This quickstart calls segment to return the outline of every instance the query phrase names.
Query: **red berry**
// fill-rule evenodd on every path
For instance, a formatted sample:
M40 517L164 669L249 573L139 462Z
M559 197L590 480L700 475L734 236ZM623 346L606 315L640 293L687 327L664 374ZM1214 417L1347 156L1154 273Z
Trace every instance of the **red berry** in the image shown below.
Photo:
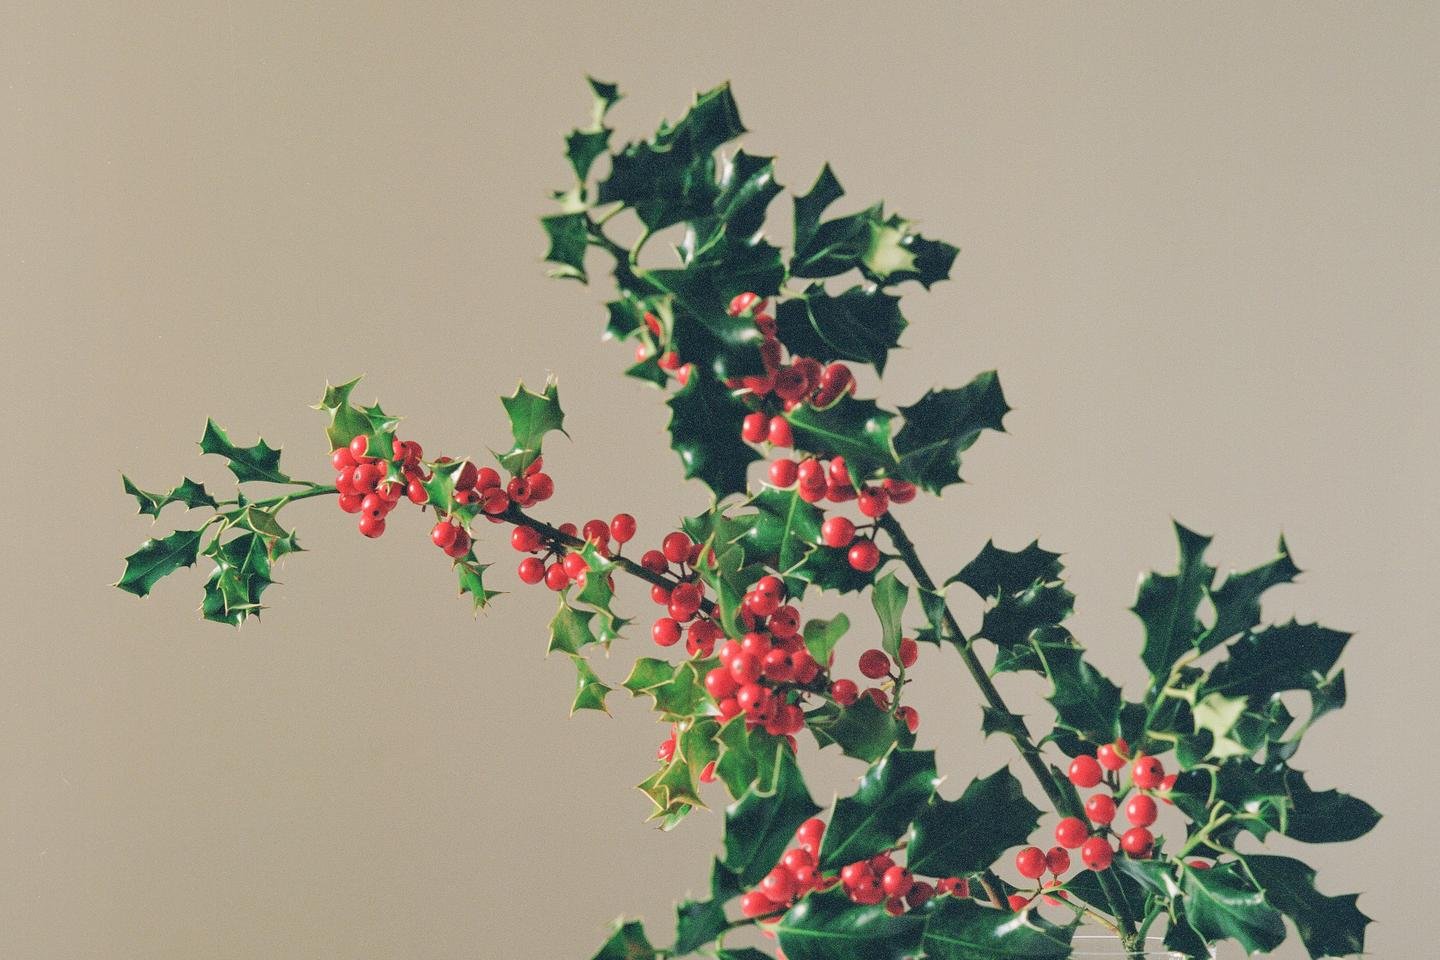
M461 527L457 532L455 539L449 546L443 548L446 555L456 559L464 558L469 552L472 541L470 534Z
M883 515L888 511L889 499L888 495L883 488L866 488L858 494L857 505L861 513L870 518L877 518Z
M906 908L905 901L901 898L893 897L886 900L884 905L884 909L887 914L891 916L900 916L905 912Z
M363 513L359 521L359 531L368 538L377 538L384 533L386 524L383 515L377 515L369 513Z
M753 890L742 895L740 904L742 914L746 917L752 918L764 916L774 913L780 908L763 893L757 890Z
M367 455L369 443L369 437L363 434L353 437L348 446L349 453L356 463L360 463Z
M637 524L635 517L627 513L621 513L613 517L609 526L610 534L617 543L624 544L632 539L636 532Z
M1024 877L1031 879L1038 879L1045 873L1047 866L1045 853L1037 847L1031 846L1022 849L1016 856L1015 863L1017 871Z
M918 881L913 883L906 896L906 902L912 910L918 909L935 896L937 888L926 882Z
M770 464L768 473L771 484L778 488L784 489L793 486L796 482L798 465L794 460L787 458L782 458L774 461Z
M780 606L779 598L773 594L755 591L746 595L746 601L751 613L758 617L767 617L775 612Z
M1167 795L1173 791L1178 780L1178 774L1168 774L1161 780L1160 790L1167 794L1162 798L1166 804L1173 805L1174 801Z
M730 302L727 312L732 317L738 317L757 304L761 302L761 298L755 293L746 291L734 296Z
M571 579L578 579L588 568L588 563L580 553L570 552L563 557L561 562L566 573Z
M599 519L593 519L586 522L582 529L582 538L597 544L608 543L610 532L609 525Z
M751 653L741 653L730 661L728 668L736 682L743 685L753 684L760 679L763 673L763 663L760 657Z
M651 596L652 602L662 606L668 606L670 599L670 590L663 586L656 584L651 586Z
M901 664L907 669L913 667L918 658L918 643L912 638L901 638L898 648L898 658Z
M763 412L754 412L746 415L742 422L742 428L741 433L742 439L749 443L758 444L764 441L768 433L769 419Z
M390 504L376 492L367 495L362 499L361 512L367 516L377 519L382 519L389 511Z
M776 648L771 650L762 658L763 674L766 678L779 683L787 682L793 679L795 671L789 653L784 650Z
M1160 786L1165 776L1163 765L1159 759L1153 756L1145 755L1137 758L1132 768L1132 779L1136 786L1145 789L1154 789Z
M1114 799L1109 794L1094 794L1085 801L1085 810L1090 820L1097 824L1108 825L1114 820L1116 813L1116 805Z
M863 690L861 695L868 696L876 707L883 711L888 710L890 703L888 695L882 690L878 688L873 687Z
M1129 749L1127 742L1123 739L1118 739L1113 743L1100 746L1097 752L1098 763L1107 770L1117 771L1123 767L1127 761Z
M486 491L500 487L500 477L497 471L490 467L483 467L476 470L474 488L480 491ZM538 459L535 464L532 464L532 468L538 465ZM530 468L526 468L528 473Z
M814 866L815 862L813 855L808 851L802 848L792 848L783 854L780 861L780 865L792 873L804 866Z
M851 899L858 904L867 905L875 905L885 899L883 891L880 887L878 882L873 875L867 875L860 880L851 892Z
M670 738L662 742L657 750L657 759L668 763L673 758L676 747L676 741L673 733Z
M1075 817L1066 817L1059 822L1055 829L1055 838L1057 843L1064 848L1072 849L1080 847L1090 832L1082 820Z
M891 502L895 504L905 504L914 500L918 492L915 485L907 481L895 479L886 479L883 484L890 497Z
M656 620L652 627L652 638L657 645L664 647L672 646L680 640L681 632L679 623L671 617L663 617Z
M1011 911L1016 913L1024 911L1029 905L1029 899L1023 895L1017 894L1010 894L1006 900Z
M863 652L859 659L859 667L861 674L870 679L880 679L888 676L890 672L890 661L887 655L881 650L873 648Z
M830 516L823 522L821 529L821 540L824 545L833 548L841 548L848 547L854 539L855 533L855 524L847 518L839 516Z
M862 572L871 572L878 566L880 559L880 551L871 540L862 540L852 545L848 553L847 558L851 567Z
M767 439L770 444L777 447L793 447L794 443L793 434L790 423L782 417L776 416L770 419L767 429Z
M511 541L513 549L522 552L532 552L540 548L541 544L540 533L533 528L524 526L517 526L512 530Z
M333 451L331 460L333 468L338 471L345 472L352 470L356 462L348 447L340 447Z
M905 705L897 708L896 713L896 718L904 722L909 732L913 734L917 732L920 723L920 719L917 711L911 706Z
M552 590L557 592L565 588L569 583L570 577L561 563L553 563L547 568L545 576L545 584Z
M1193 869L1200 870L1208 870L1213 865L1206 861L1198 859L1193 859L1188 862L1188 866Z
M641 566L654 573L665 573L668 568L666 557L659 550L649 550L642 555L641 562Z
M846 679L840 679L833 682L831 686L831 694L835 701L843 706L850 706L858 700L859 692L857 685L853 681Z
M759 888L771 901L780 904L789 902L794 895L794 879L790 871L780 867L775 867L760 881Z
M784 583L781 579L773 575L766 575L757 580L753 588L754 591L779 598L783 596L785 590Z
M351 484L354 493L362 495L373 492L382 476L380 468L372 463L363 463L354 468L351 477Z
M890 866L881 876L881 887L889 897L904 897L910 890L914 882L912 874L906 868L899 866Z
M546 473L536 473L529 477L529 491L531 499L537 503L548 499L553 495L554 487L552 478Z
M413 479L408 481L406 489L406 494L413 504L424 504L428 502L429 498L428 492L421 481L417 479Z
M1146 828L1139 825L1128 830L1121 836L1120 843L1122 849L1131 857L1144 859L1149 856L1153 846L1154 840L1153 834Z
M854 375L844 363L835 362L825 367L820 376L820 386L831 388L838 393L854 385Z
M1113 860L1114 851L1105 839L1097 836L1089 838L1081 845L1080 852L1081 861L1088 868L1095 871L1102 871L1109 868Z
M342 495L338 497L338 504L342 510L347 513L359 513L362 508L364 498L361 495L350 494L346 495Z
M775 637L780 638L797 636L799 632L800 620L799 614L795 607L788 605L782 605L771 614L767 623L768 628Z
M1158 813L1158 808L1153 798L1144 794L1139 794L1130 798L1125 807L1126 817L1133 826L1140 827L1148 827L1156 821Z
M693 543L688 535L677 531L667 535L662 542L662 552L665 559L673 563L683 563L687 558Z
M717 761L711 760L702 769L698 778L700 783L710 783L714 781L716 777L715 770Z
M433 527L430 535L433 543L443 549L451 545L456 539L459 529L456 525L447 521L440 521Z
M796 833L796 839L800 846L813 856L818 854L818 850L825 830L825 822L817 818L810 818L801 824Z
M700 608L702 600L700 589L692 582L681 582L671 591L668 604L673 615L679 613L678 619L686 619L696 613Z
M538 583L545 578L545 569L543 561L539 558L531 556L522 560L518 567L518 575L522 582L532 585Z
M764 712L770 707L772 696L768 690L756 683L751 682L742 684L735 695L735 700L746 714L753 717Z
M454 486L456 490L467 490L476 488L479 472L475 464L467 460L459 469L454 480Z
M1072 784L1079 788L1086 789L1097 786L1103 778L1103 771L1096 759L1088 755L1082 755L1074 758L1069 767L1068 775Z
M1047 851L1045 856L1047 868L1057 876L1065 873L1071 867L1071 859L1069 853L1063 848L1056 846Z

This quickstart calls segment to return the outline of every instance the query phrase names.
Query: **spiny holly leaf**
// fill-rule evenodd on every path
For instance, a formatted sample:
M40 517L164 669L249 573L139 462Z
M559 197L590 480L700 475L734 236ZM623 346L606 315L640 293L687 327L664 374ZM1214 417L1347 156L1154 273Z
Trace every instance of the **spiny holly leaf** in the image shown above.
M905 421L895 438L895 448L899 456L898 475L938 494L948 485L960 482L960 454L974 444L983 430L1004 431L1003 416L1011 410L1005 399L996 372L990 371L981 374L964 387L928 392L912 406L899 408Z
M196 562L201 530L178 530L161 539L147 539L136 552L127 557L125 571L115 587L140 597L147 596L159 580L181 568L191 566Z
M585 256L588 246L588 218L585 212L571 212L542 217L541 222L549 241L549 247L544 260L558 265L547 272L550 277L579 279L582 283L588 282L585 266Z
M987 869L1008 849L1024 843L1037 826L1040 812L1025 796L1020 784L1005 766L990 776L973 780L957 801L947 801L939 798L916 818L913 838L907 852L907 864L913 872L928 876L959 876Z
M1231 572L1219 586L1208 592L1216 611L1216 622L1200 636L1196 644L1202 652L1212 649L1234 636L1259 624L1261 616L1260 599L1262 594L1271 587L1290 582L1301 572L1292 560L1283 536L1279 540L1276 558L1249 571Z
M656 960L657 955L647 938L642 925L639 921L617 921L613 933L591 960Z
M1213 960L1214 955L1209 944L1205 940L1190 924L1185 915L1183 900L1172 901L1172 914L1163 942L1165 947L1192 960Z
M610 176L598 185L597 204L617 202L633 208L642 222L652 231L709 214L719 190L715 185L713 151L746 132L727 83L698 96L687 114L675 126L662 125L652 140L630 144L613 156Z
M1162 683L1177 659L1191 648L1204 629L1196 613L1215 574L1215 568L1203 563L1203 555L1212 538L1196 533L1176 522L1174 526L1180 549L1180 563L1175 575L1152 573L1142 579L1132 611L1141 619L1146 634L1142 657L1152 676Z
M882 647L893 660L899 663L899 649L903 631L902 619L909 596L909 588L901 583L894 573L888 573L875 582L871 595L871 600L881 625Z
M828 664L834 647L849 628L849 619L842 613L829 620L813 619L806 623L802 631L805 646L817 663L824 665Z
M1076 925L1058 926L1046 920L1033 908L1016 913L982 905L972 900L947 897L942 899L926 924L923 941L925 956L930 960L1061 960L1071 955L1071 940Z
M214 560L216 565L206 583L201 609L203 619L238 626L249 616L258 616L262 608L260 600L262 592L275 581L270 578L271 562L264 537L254 533L246 533L222 543L217 536L204 550L204 554Z
M1073 612L1074 596L1062 583L1037 582L1014 594L1001 594L984 613L982 623L975 635L989 640L1011 658L1005 670L1041 669L1037 658L1032 657L1032 637L1068 637L1068 632L1057 626Z
M878 707L869 696L863 696L853 704L844 708L828 703L806 715L807 724L821 747L837 744L845 755L868 762L876 761L896 745L909 746L914 739L904 724L891 713Z
M571 715L581 710L595 710L609 714L604 697L613 689L603 683L585 658L578 654L571 654L570 657L577 671L576 695L571 706Z
M1291 804L1283 831L1288 836L1306 843L1343 842L1356 839L1368 833L1382 817L1371 805L1356 797L1336 790L1315 791L1311 789L1300 771L1286 768L1284 772L1285 784Z
M778 248L758 238L745 242L723 235L711 245L691 251L692 257L680 268L651 270L644 273L649 292L658 298L668 298L673 319L672 346L680 359L719 379L760 374L764 369L758 348L764 337L751 319L731 316L725 308L737 293L749 291L766 297L777 293L784 276Z
M559 603L559 607L549 626L550 637L546 652L560 651L573 655L579 655L585 646L598 641L590 624L595 615L591 612L578 610L570 606L562 596Z
M912 223L896 214L883 221L876 219L869 222L869 244L860 257L860 267L867 278L883 286L916 279L927 289L934 283L948 278L950 269L959 251L953 245L940 241L929 240L910 230Z
M576 599L593 609L598 616L593 628L599 640L608 648L610 643L619 637L619 633L630 621L617 615L611 607L615 595L611 582L612 572L616 565L614 561L601 555L593 542L587 541L578 552L586 562L585 584L576 594Z
M715 737L722 749L716 768L716 774L725 784L732 797L739 798L757 780L768 783L774 778L774 767L778 754L776 749L783 745L781 739L766 733L762 728L748 729L744 717L738 715L722 725Z
M1280 912L1266 902L1264 891L1253 886L1234 863L1224 863L1203 870L1187 867L1182 871L1180 882L1185 895L1186 916L1191 926L1209 942L1229 938L1237 940L1248 953L1271 951L1285 939L1285 929Z
M1077 647L1058 645L1036 646L1043 663L1045 672L1053 685L1052 691L1047 698L1056 711L1058 723L1095 744L1112 742L1120 733L1121 690L1083 658L1083 650Z
M199 444L202 453L221 455L227 459L229 468L238 481L263 481L279 483L292 483L292 479L279 470L280 450L269 447L261 438L252 447L240 447L233 444L224 430L207 418L206 428Z
M586 180L593 161L608 150L611 130L603 125L609 109L621 98L618 86L587 78L594 97L591 124L586 128L573 130L568 136L566 142L566 155L576 175L577 181L583 184Z
M686 478L699 478L709 486L717 498L745 491L747 466L762 457L739 437L740 424L748 409L731 395L719 382L710 377L697 375L671 397L667 404L672 412L669 427L672 448L680 457Z
M671 757L650 777L637 787L651 799L655 808L648 820L662 820L661 829L670 830L693 810L705 806L699 795L698 771L717 757L719 748L714 738L719 725L716 720L706 717L679 721L672 729L677 743Z
M907 323L899 308L899 298L879 290L853 287L836 296L830 295L820 283L808 287L802 296L786 298L776 307L777 336L794 355L807 356L823 362L839 360L868 364L883 374L889 351L896 348Z
M725 810L725 866L739 875L741 883L748 886L758 882L776 863L801 823L819 811L805 786L799 770L787 746L777 743L777 755L772 777L752 784L741 797Z
M835 801L819 854L819 865L822 870L835 870L844 865L889 850L908 828L914 818L933 796L937 781L934 751L892 750L867 770L854 794Z
M455 480L467 461L463 460L453 460L448 462L431 464L431 473L428 479L421 480L428 497L427 503L433 507L438 514L453 516L466 524L480 513L480 506L474 503L462 504L455 501Z
M563 425L564 415L558 399L558 387L553 379L547 382L541 394L527 390L522 382L513 395L501 399L511 422L514 445L510 451L497 459L513 475L521 475L541 454L542 441L546 433L553 431L565 433Z
M654 709L667 719L679 719L691 717L701 710L707 701L703 681L704 674L718 663L713 660L694 661L688 660L675 665L657 658L639 658L634 665L630 676L621 684L635 696L649 695L654 701Z
M799 496L798 489L780 490L768 486L750 500L748 505L754 507L756 512L741 541L745 548L747 560L764 563L783 574L797 566L818 542L823 514L818 508L806 502Z
M820 545L808 552L801 563L787 572L787 577L793 580L811 584L820 589L846 593L863 591L875 581L875 571L864 572L851 566L847 558L847 548L832 548ZM882 551L881 560L876 569L883 569L887 556Z
M794 254L789 268L793 276L820 278L837 275L855 267L863 244L868 240L868 222L879 214L878 205L865 212L821 223L820 218L826 209L845 193L828 162L824 166L808 194L794 197Z
M727 919L722 903L712 900L701 901L686 900L676 906L676 939L670 953L676 956L683 956L693 953L703 946L711 942L727 928Z
M996 547L991 539L973 560L946 581L946 585L959 582L968 586L984 600L1004 594L1021 592L1037 582L1054 582L1060 579L1064 566L1059 562L1060 554L1043 550L1036 540L1020 551L1009 551Z
M840 889L808 895L781 917L776 930L780 946L789 960L899 960L913 955L919 947L926 918L914 912L892 917L882 905L865 906L852 903Z
M1301 624L1293 620L1245 634L1230 647L1228 658L1218 663L1201 685L1202 693L1217 693L1245 698L1267 699L1277 693L1290 690L1312 690L1327 681L1351 635L1312 624Z
M714 205L715 216L723 226L727 235L740 240L749 239L762 227L768 205L783 188L774 180L773 157L755 156L741 150L721 168L720 191Z
M873 400L858 400L845 394L837 403L822 410L809 405L801 405L784 415L792 427L797 449L833 456L843 455L853 477L864 478L879 472L888 474L895 469L896 461L890 426L895 415L878 407Z
M499 595L499 591L488 590L483 584L483 575L490 565L469 561L455 563L461 595L469 595L472 601L474 612L486 607L492 598Z
M140 514L158 518L160 511L169 503L182 503L189 509L200 507L217 508L217 503L206 491L203 485L185 477L181 483L165 493L151 493L140 489L126 476L122 475L123 487L125 492L137 500Z
M1025 725L1021 716L1007 711L1001 711L987 705L982 705L982 732L986 737L997 733L1013 737L1029 737L1029 732Z
M1365 927L1372 921L1355 906L1359 895L1353 894L1331 897L1322 894L1314 887L1315 871L1302 862L1288 857L1264 855L1250 855L1245 858L1246 864L1264 891L1267 902L1290 918L1312 958L1348 956L1363 953Z
M321 399L313 408L330 414L331 422L326 431L332 450L347 446L355 436L369 432L371 423L361 410L351 405L348 399L361 378L357 378L337 386L327 385Z

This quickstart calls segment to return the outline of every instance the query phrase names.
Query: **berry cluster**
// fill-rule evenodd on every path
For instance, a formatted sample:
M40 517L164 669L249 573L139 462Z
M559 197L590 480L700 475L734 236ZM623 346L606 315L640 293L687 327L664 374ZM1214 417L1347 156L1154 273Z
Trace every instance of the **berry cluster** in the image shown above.
M360 514L358 529L365 537L376 538L385 532L387 516L403 496L420 505L427 503L428 494L424 486L430 475L422 463L423 450L417 442L394 439L392 443L392 459L368 456L371 438L362 434L353 438L348 446L336 448L331 455L332 466L337 470L335 482L339 507L347 513Z
M1090 789L1104 784L1110 791L1093 793L1084 801L1085 812L1096 832L1078 817L1066 817L1056 826L1056 842L1068 849L1079 849L1082 862L1090 869L1099 871L1109 868L1117 851L1106 838L1118 832L1113 825L1119 811L1118 800L1124 802L1124 814L1131 827L1119 833L1119 849L1131 857L1139 859L1148 858L1154 851L1155 837L1150 828L1157 821L1158 809L1154 796L1158 790L1163 800L1176 781L1175 775L1167 775L1159 758L1142 754L1129 758L1129 746L1123 738L1099 747L1095 755L1081 754L1072 760L1068 772L1070 782L1080 789ZM1137 792L1125 798L1131 787L1121 785L1120 773L1128 764L1130 768L1130 781Z
M916 879L907 867L897 864L889 852L844 865L838 874L825 876L818 869L818 857L826 825L817 817L802 822L795 835L797 846L784 852L776 866L762 878L756 887L741 898L741 913L748 918L770 917L782 911L813 890L824 891L840 884L852 902L865 905L885 904L885 910L894 916L917 909L936 895L970 896L968 880L956 877L940 878L932 882Z
M889 709L889 695L880 687L870 687L861 692L855 682L845 679L838 679L831 684L831 695L839 705L847 707L855 703L862 695L870 697L876 706L883 710ZM872 648L861 653L857 664L862 675L873 680L889 680L892 686L901 683L901 677L892 667L892 660L883 650ZM907 669L914 665L918 658L919 647L915 639L906 637L901 639L898 651L898 662L902 668ZM919 724L919 714L913 707L903 705L896 708L896 717L905 723L911 733L917 732Z
M659 353L656 362L660 369L674 376L681 387L687 384L693 368L692 364L682 363L677 353L672 349L662 349L660 345L664 344L664 331L660 320L654 313L646 311L643 318L645 326L654 342L654 346L645 340L637 344L635 352L636 364L643 363Z
M514 503L523 507L548 499L554 492L553 480L542 471L543 461L538 457L522 475L515 476L503 487L499 473L490 467L476 467L472 461L465 461L455 473L453 498L455 503L463 505L478 505L486 518L495 523L503 522L500 516ZM459 558L466 556L473 540L462 518L453 514L439 520L431 531L431 541L449 556ZM435 464L447 464L454 461L442 456Z
M1063 885L1061 877L1071 868L1071 858L1064 846L1055 846L1046 851L1034 846L1027 846L1018 852L1015 859L1015 866L1020 875L1028 879L1039 881L1048 871L1052 876L1032 894L1013 893L1007 899L1007 903L1012 911L1018 912L1028 907L1043 890ZM1058 902L1054 896L1044 895L1045 902L1055 906ZM1065 891L1057 891L1057 896L1065 898Z
M522 582L532 585L544 582L550 590L559 591L574 583L583 590L589 564L581 553L545 536L541 531L531 526L517 525L511 535L511 546L519 552L531 554L520 562L516 571ZM581 527L567 522L555 528L566 537L580 537L594 545L596 552L607 558L613 555L611 539L621 546L633 537L637 524L633 515L617 514L608 524L599 518L589 520Z

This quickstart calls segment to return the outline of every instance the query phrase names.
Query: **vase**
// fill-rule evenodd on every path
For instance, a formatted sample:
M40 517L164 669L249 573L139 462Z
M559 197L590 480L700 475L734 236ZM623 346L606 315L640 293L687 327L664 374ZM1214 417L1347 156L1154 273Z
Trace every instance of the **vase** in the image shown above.
M1160 936L1146 936L1144 945L1137 951L1127 951L1118 937L1107 934L1078 934L1073 937L1071 957L1080 960L1086 958L1116 960L1188 960L1184 954L1166 949ZM1215 956L1213 948L1210 953L1212 960Z

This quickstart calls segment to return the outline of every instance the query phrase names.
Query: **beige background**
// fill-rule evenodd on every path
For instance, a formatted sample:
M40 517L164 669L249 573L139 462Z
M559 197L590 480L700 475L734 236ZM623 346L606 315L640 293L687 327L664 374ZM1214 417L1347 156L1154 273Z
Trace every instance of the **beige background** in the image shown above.
M719 821L699 814L670 836L643 827L639 782L661 733L639 703L613 698L616 716L567 719L569 665L542 660L548 596L513 594L476 624L413 514L374 544L323 503L292 510L310 552L289 562L266 619L237 633L196 620L201 572L180 573L143 603L107 587L149 527L119 491L120 468L148 487L224 474L193 448L207 412L247 442L261 429L299 472L324 477L319 387L360 371L430 450L477 451L505 440L497 393L559 374L574 440L552 449L555 520L635 509L649 538L706 496L679 481L656 396L617 375L627 351L598 343L604 289L546 281L535 217L566 178L559 136L587 112L584 71L621 82L630 95L614 117L626 136L680 113L691 91L733 77L755 151L778 153L781 181L804 188L828 157L858 203L879 196L964 248L951 283L910 299L911 329L893 366L893 402L998 366L1016 413L968 458L968 486L911 509L934 568L950 572L991 536L1014 547L1036 534L1068 554L1080 636L1135 690L1139 626L1126 611L1139 569L1171 564L1170 515L1219 536L1211 556L1224 566L1262 561L1282 528L1307 575L1273 594L1268 610L1353 629L1349 710L1317 727L1299 760L1319 786L1350 786L1389 814L1364 843L1307 850L1329 892L1364 890L1375 956L1400 959L1433 952L1434 769L1420 737L1434 728L1437 367L1437 8L1434 4L1124 4L835 6L755 4L311 5L256 3L157 5L4 4L0 9L0 286L9 492L0 575L0 956L11 958L587 957L618 912L642 912L664 942L672 900L703 884ZM974 733L979 711L953 657L926 651L917 700L955 788L1006 755ZM858 769L827 755L811 782L826 797ZM493 543L498 585L514 590L511 551ZM1044 713L1025 681L1005 681L1028 710Z

